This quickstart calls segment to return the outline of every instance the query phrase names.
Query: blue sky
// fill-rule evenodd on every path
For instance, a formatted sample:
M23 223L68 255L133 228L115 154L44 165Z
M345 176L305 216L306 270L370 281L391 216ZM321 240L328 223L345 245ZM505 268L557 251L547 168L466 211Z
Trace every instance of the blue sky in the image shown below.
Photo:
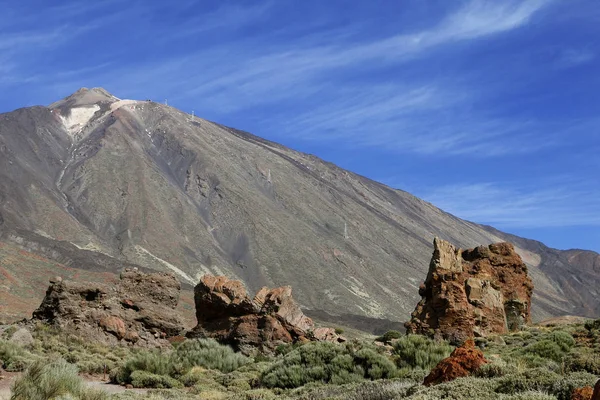
M261 1L135 1L57 2L21 0L0 2L0 111L53 102L83 87L103 87L120 98L169 100L169 104L202 117L242 129L319 157L394 187L406 190L460 217L542 241L553 247L600 250L600 2L593 0L485 0Z

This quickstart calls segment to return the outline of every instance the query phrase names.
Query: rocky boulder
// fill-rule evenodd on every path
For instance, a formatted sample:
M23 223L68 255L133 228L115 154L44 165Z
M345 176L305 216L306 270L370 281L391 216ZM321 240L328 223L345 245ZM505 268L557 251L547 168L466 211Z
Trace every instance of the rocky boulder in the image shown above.
M425 379L423 384L428 386L450 381L462 377L470 376L484 364L488 363L483 354L475 345L473 340L469 338L462 346L455 349L450 356L442 360L432 369L430 373Z
M10 338L9 342L16 344L22 347L32 346L34 343L34 339L32 335L28 329L21 327L14 332Z
M411 315L411 319L405 325L409 333L417 333L447 339L454 343L461 343L472 337L484 337L491 334L498 334L518 330L524 325L531 322L530 308L533 285L525 264L510 243L499 243L468 250L462 250L443 240L436 238L434 242L434 251L426 281L418 288L422 298Z
M58 326L67 331L98 341L115 344L120 343L135 344L139 346L154 346L168 343L166 339L180 334L183 330L183 322L175 309L179 301L180 284L174 275L167 273L144 273L134 269L124 269L120 276L120 281L113 285L94 283L79 283L53 279L40 306L33 314L33 319L43 321Z
M205 275L195 288L195 302L198 325L187 335L191 337L210 337L244 352L249 353L256 349L268 352L273 350L280 344L301 342L311 340L324 340L338 342L346 340L328 328L315 328L314 322L304 314L292 296L292 288L288 286L273 289L263 288L252 298L249 297L242 282L222 276Z
M591 400L593 395L593 391L594 389L590 386L585 386L587 387L578 388L574 389L574 390L571 395L570 400Z

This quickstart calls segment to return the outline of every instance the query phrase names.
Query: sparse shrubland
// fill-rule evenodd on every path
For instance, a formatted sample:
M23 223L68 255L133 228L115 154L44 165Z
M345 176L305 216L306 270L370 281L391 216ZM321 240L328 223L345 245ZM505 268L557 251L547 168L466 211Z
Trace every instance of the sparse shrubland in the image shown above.
M25 348L5 340L0 340L0 361L6 370L27 370L14 385L14 399L48 399L53 398L101 400L106 399L136 400L141 399L269 400L276 399L301 400L334 399L367 400L401 399L418 400L448 399L537 400L568 400L575 388L594 384L600 373L600 351L598 341L598 321L591 321L585 324L543 328L528 328L519 332L477 340L489 361L472 376L430 387L422 386L423 379L440 360L449 355L453 348L447 343L416 335L383 334L387 346L376 346L367 339L340 344L318 342L280 346L274 356L249 358L211 340L188 340L169 348L143 350L117 346L111 347L95 344L40 326L34 332L34 344ZM113 395L87 390L76 372L101 373L106 365L110 367L113 382L152 390L143 394L129 392Z
M182 386L186 383L190 386L190 379L194 379L189 374L193 368L198 367L215 370L225 373L231 372L253 361L251 359L233 351L230 347L222 345L211 339L198 339L186 341L178 345L176 349L164 351L155 350L139 352L124 362L122 366L111 372L111 378L115 383L126 384L131 384L135 387L158 387L156 388ZM158 380L160 376L167 378L163 381ZM152 386L149 383L156 383ZM174 383L172 379L179 384Z
M104 392L87 388L83 381L78 375L78 371L76 366L60 359L49 362L45 361L37 361L32 363L27 369L24 374L15 381L12 388L12 395L11 400L38 400L63 399L86 400L106 400L110 397Z
M261 383L267 387L292 388L299 387L311 382L318 382L336 384L341 384L365 380L392 378L397 375L397 370L393 362L387 357L368 346L350 344L346 345L340 345L324 342L320 343L316 342L303 345L285 355L282 359L262 374Z
M435 366L441 360L449 356L453 348L447 342L441 341L437 342L424 336L418 335L406 335L394 342L393 346L396 363L400 368L418 369L429 370Z
M10 372L17 372L25 370L27 366L40 358L31 353L31 352L16 344L6 341L0 341L0 366Z

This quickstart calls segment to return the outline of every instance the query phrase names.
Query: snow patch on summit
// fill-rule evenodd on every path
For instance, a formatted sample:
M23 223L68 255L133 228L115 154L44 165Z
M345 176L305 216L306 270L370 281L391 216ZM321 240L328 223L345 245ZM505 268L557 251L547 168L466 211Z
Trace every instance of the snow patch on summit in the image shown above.
M65 117L61 115L60 117L68 133L73 136L80 132L91 119L96 112L100 110L100 107L97 105L90 105L92 106L79 107L71 108L69 116Z

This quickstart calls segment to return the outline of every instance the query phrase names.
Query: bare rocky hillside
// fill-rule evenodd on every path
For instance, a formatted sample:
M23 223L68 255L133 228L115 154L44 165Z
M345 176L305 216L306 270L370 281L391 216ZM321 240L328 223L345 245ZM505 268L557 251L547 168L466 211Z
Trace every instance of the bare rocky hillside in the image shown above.
M43 256L68 267L115 273L128 263L176 273L185 287L191 288L205 273L241 278L252 293L264 286L293 285L295 297L310 315L347 321L370 321L361 317L405 322L419 299L418 286L426 277L434 235L465 248L507 240L515 243L516 249L528 266L535 285L533 319L565 314L600 316L600 301L595 291L600 283L600 256L593 252L552 250L541 243L516 237L453 216L405 192L385 186L307 154L300 153L252 135L186 114L172 107L148 101L119 100L102 89L83 89L48 107L29 107L0 115L0 241Z

